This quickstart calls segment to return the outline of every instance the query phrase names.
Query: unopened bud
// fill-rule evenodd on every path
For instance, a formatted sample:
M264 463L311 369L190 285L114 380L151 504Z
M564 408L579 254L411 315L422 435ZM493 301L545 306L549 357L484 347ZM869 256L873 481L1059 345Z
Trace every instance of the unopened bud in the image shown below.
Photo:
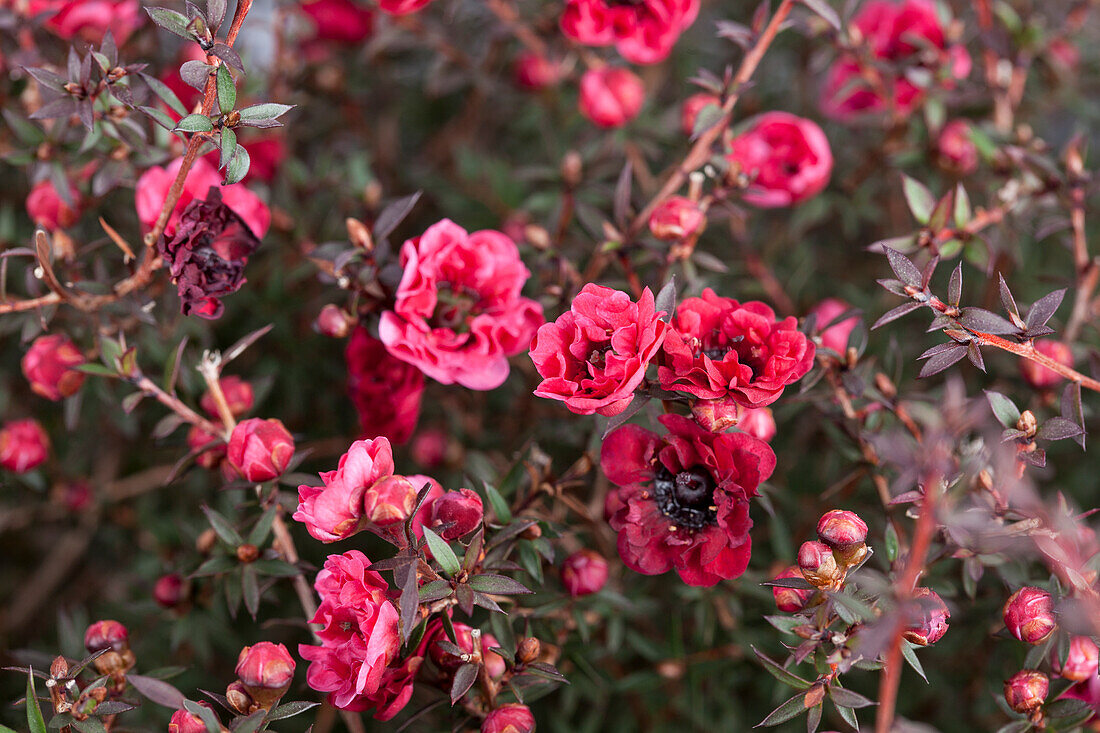
M1098 646L1087 636L1073 636L1071 638L1065 662L1061 663L1057 649L1053 652L1052 661L1052 669L1058 676L1076 683L1085 682L1098 676Z
M1057 626L1053 608L1053 601L1050 593L1040 588L1025 586L1011 596L1003 607L1003 618L1006 627L1014 637L1029 644L1036 645L1047 639Z
M521 532L520 537L523 539L532 540L537 539L542 536L542 531L540 526L536 523L528 526Z
M217 540L217 532L212 528L208 528L199 535L195 542L196 551L203 555L209 554L215 547Z
M232 708L243 715L248 715L252 710L254 702L243 683L239 680L236 680L227 687L225 695L227 701Z
M241 545L236 548L236 555L239 561L246 564L254 562L259 559L260 551L256 545L246 543Z
M665 241L677 241L690 238L701 232L706 223L706 215L701 209L697 202L681 196L671 196L655 208L648 222L651 233L658 239Z
M153 590L153 597L156 603L165 608L174 608L182 602L185 596L185 581L179 573L172 573L163 576L156 581Z
M372 236L369 230L364 223L357 219L348 217L345 222L350 242L356 247L367 252L372 252L374 248L374 244Z
M527 664L538 660L541 653L541 643L536 637L527 637L520 642L517 648L517 659L522 663Z
M1030 410L1024 410L1021 414L1016 425L1017 429L1026 434L1028 438L1034 437L1037 431L1038 423L1036 418Z
M914 590L914 606L913 615L916 619L916 623L908 627L903 633L904 638L914 644L921 646L933 644L941 639L948 629L949 609L937 593L931 589L922 587Z
M838 562L844 565L857 565L866 558L868 551L865 544L868 529L865 522L853 512L845 510L831 510L822 516L817 526L817 532L821 540L832 549Z
M345 338L350 332L354 324L353 318L340 307L333 304L327 304L321 310L315 322L316 330L323 335L333 338Z
M251 384L237 376L231 375L219 379L219 386L231 415L238 417L250 411L254 404L254 391ZM200 405L207 414L215 418L220 418L220 414L216 400L211 392L207 391L200 400Z
M378 527L385 527L404 522L411 514L416 501L417 489L408 479L402 476L392 475L380 479L367 489L363 498L365 516Z
M57 656L51 664L50 671L51 678L59 679L67 676L69 667L67 662L63 656Z
M551 239L548 231L544 227L537 225L531 224L524 227L523 231L524 239L535 249L541 251L545 251L549 249L551 245Z
M818 587L825 587L839 583L844 573L833 554L831 549L822 542L814 541L807 541L802 544L798 554L798 562L800 570L807 581Z
M241 649L239 660L235 671L240 681L257 705L264 709L270 709L288 690L294 675L295 661L284 645L265 641Z
M1045 701L1049 691L1049 678L1044 674L1036 670L1021 670L1006 681L1004 687L1004 697L1010 708L1015 711L1024 714L1030 713L1038 709Z
M571 188L577 187L581 183L583 172L583 160L579 152L570 149L563 158L561 165L561 173L563 181Z
M429 527L437 530L443 539L450 541L464 536L478 527L483 520L483 504L481 498L471 490L463 488L455 491L447 491L431 503Z
M700 426L707 431L715 433L722 433L735 426L741 421L744 411L740 404L728 397L714 399L696 400L691 407L692 415Z
M815 592L809 589L800 589L771 586L777 609L782 612L792 613L802 610ZM796 578L805 579L799 567L795 566L790 566L776 576L775 581L790 578Z
M85 647L90 654L104 649L108 649L120 652L128 648L128 632L125 626L115 620L102 620L92 624L87 628L84 639Z
M574 598L595 593L602 589L608 580L608 563L601 554L589 549L582 549L568 556L563 562L561 568L561 576L563 584L570 595Z
M481 733L530 733L535 730L535 719L529 708L524 705L516 703L507 703L490 712L481 725Z

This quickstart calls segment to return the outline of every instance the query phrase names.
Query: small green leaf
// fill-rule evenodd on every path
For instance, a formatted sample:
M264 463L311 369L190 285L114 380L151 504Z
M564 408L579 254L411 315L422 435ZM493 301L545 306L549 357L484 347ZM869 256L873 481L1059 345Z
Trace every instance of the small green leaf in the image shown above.
M271 710L267 717L268 721L280 720L295 716L318 706L321 703L305 701L292 701L281 705Z
M294 105L287 105L275 103L263 103L246 107L239 110L241 120L240 124L248 126L277 126L276 119L294 107Z
M471 577L468 581L468 585L475 590L485 593L504 595L511 594L520 594L533 593L526 586L511 578L502 575L492 574L482 574Z
M489 503L498 521L503 524L508 524L512 520L512 515L507 503L497 489L490 484L485 484L486 495Z
M26 691L27 722L31 733L47 733L47 729L39 702L37 698L33 670L28 676Z
M271 531L277 508L273 505L260 518L249 533L247 539L247 543L258 546L263 545Z
M201 114L191 114L181 119L176 125L175 130L185 132L211 132L214 128L213 124L208 116Z
M192 35L188 30L188 21L187 17L176 11L167 8L157 7L145 7L146 11L156 25L174 34L186 39L191 39Z
M225 542L235 547L245 543L237 531L225 517L216 511L205 505L204 504L201 508L213 528L219 537Z
M996 418L1005 428L1015 428L1020 418L1021 414L1020 410L1011 399L1000 393L986 389L985 393Z
M903 192L910 210L916 220L922 224L928 224L933 210L937 201L928 188L918 181L908 176L903 174Z
M806 692L801 692L796 695L785 702L773 711L755 727L768 727L778 725L791 719L801 714L807 710L805 703Z
M896 560L899 548L899 542L896 530L892 522L888 522L886 528L884 541L887 560L892 563Z
M461 565L456 555L449 545L440 536L430 529L426 527L423 529L425 538L433 556L447 574L453 576L457 574L461 569Z
M963 185L959 183L956 188L956 192L954 214L954 220L956 228L963 228L969 223L973 216L971 205L967 191Z
M220 153L219 168L224 168L230 163L238 147L236 132L229 128L223 128L220 133Z
M853 691L840 687L834 686L829 687L829 695L837 705L849 708L861 708L875 705L876 703L865 697Z
M250 157L246 150L243 146L238 145L225 168L226 174L222 185L231 185L240 182L248 173L250 166Z
M237 560L226 555L217 555L206 560L189 576L193 578L214 575L218 575L227 572L237 565Z
M216 84L218 104L222 114L226 114L233 110L236 102L236 87L231 73L227 65L223 64L218 66L216 74Z

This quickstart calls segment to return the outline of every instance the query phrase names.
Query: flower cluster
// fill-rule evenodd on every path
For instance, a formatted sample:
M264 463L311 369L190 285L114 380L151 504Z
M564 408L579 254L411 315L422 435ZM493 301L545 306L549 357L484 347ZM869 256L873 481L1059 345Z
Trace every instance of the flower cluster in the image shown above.
M560 22L562 30L566 36L584 45L599 46L614 45L623 58L632 63L653 64L666 58L682 32L694 22L699 10L699 0L642 0L638 2L616 2L612 0L568 0Z

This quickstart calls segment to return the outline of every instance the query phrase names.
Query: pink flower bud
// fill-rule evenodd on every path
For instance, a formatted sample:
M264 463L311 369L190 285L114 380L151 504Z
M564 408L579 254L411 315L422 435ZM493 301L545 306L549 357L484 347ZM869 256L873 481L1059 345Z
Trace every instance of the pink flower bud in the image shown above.
M182 708L175 711L172 715L168 725L168 733L208 733L205 722L198 716Z
M102 620L92 624L87 628L84 639L85 646L88 652L92 653L106 649L120 652L128 648L128 632L125 626L115 620Z
M0 466L16 473L24 473L33 469L45 461L49 450L49 438L38 422L32 419L6 422L0 430Z
M1049 691L1049 678L1041 672L1034 670L1020 670L1005 682L1004 689L1005 699L1011 709L1019 713L1027 714L1036 710L1044 703Z
M84 374L72 368L85 363L84 356L68 337L62 334L52 334L37 338L22 359L22 370L33 391L44 398L55 401L70 396L79 390L84 380Z
M227 686L225 696L227 701L232 708L244 715L248 715L252 710L254 703L251 695L243 683L239 680L235 680Z
M318 332L332 338L344 338L349 334L354 323L348 313L341 308L333 304L328 304L323 307L316 320L315 324Z
M562 75L561 65L550 60L544 55L526 51L517 56L514 70L516 83L522 88L534 91L538 91L557 84Z
M817 532L822 542L834 549L842 549L865 543L868 530L866 523L857 515L853 512L845 510L832 510L825 513L820 519L817 526Z
M249 694L260 707L268 709L280 699L289 687L294 675L295 661L284 645L265 641L245 647L241 650L235 672Z
M777 434L777 427L771 409L766 407L745 409L741 420L737 427L741 431L763 441L768 442Z
M574 598L595 593L601 590L607 582L608 576L608 564L604 557L592 550L582 549L568 556L563 562L561 568L561 579L567 591Z
M232 432L227 450L227 457L230 463L242 477L251 482L261 482L273 479L284 472L294 453L294 442L292 437L279 419L267 419L253 418L239 423Z
M1073 43L1063 38L1055 38L1048 44L1047 51L1051 60L1058 68L1064 72L1076 73L1080 65L1080 52Z
M447 637L443 633L440 625L437 636L428 648L429 655L438 668L450 673L454 671L464 663L463 659L439 645L438 641L447 641ZM506 665L503 658L494 652L488 651L492 647L500 647L499 641L492 634L482 633L482 647L486 669L491 678L499 678L506 670ZM466 654L472 654L474 650L472 628L465 624L458 622L452 622L458 647Z
M250 383L235 375L221 378L219 384L231 414L237 417L250 411L254 404L254 392ZM201 408L214 418L221 418L213 396L208 390L200 400Z
M822 587L837 583L843 575L843 571L837 562L830 548L820 541L807 541L801 545L798 555L798 565L804 577L815 586Z
M811 310L811 314L815 315L816 329L820 335L822 346L831 350L842 356L846 353L850 335L858 323L858 316L854 315L829 327L828 325L852 307L845 302L835 298L827 298L819 303Z
M216 468L226 455L226 445L222 443L196 454L196 462L204 468L209 469ZM197 451L205 446L219 442L219 437L206 432L197 426L193 426L188 433L187 440L188 446L191 452Z
M721 102L720 98L712 94L701 92L688 97L684 102L681 109L681 128L684 134L689 136L693 134L698 115L707 105L721 106Z
M427 429L420 432L414 437L410 446L410 453L417 462L428 468L436 468L442 465L446 460L449 440L445 432L437 429Z
M72 207L62 199L53 183L49 178L38 183L33 187L26 200L26 207L28 215L37 226L50 230L72 226L79 218L80 195L77 189L70 184L70 198L76 208Z
M692 415L703 429L713 433L723 433L740 423L745 411L739 403L730 397L722 397L715 399L696 400L692 405Z
M579 103L581 113L598 126L606 128L614 128L623 126L637 115L641 108L645 98L645 90L641 79L628 69L617 67L603 67L586 71L581 78Z
M431 506L429 527L438 532L442 538L449 541L464 536L478 527L483 520L483 505L480 496L471 490L465 488L455 491L448 491L434 501Z
M483 722L481 728L481 733L529 733L535 730L535 718L527 706L516 703L507 703L490 712Z
M690 238L702 231L706 223L706 215L699 207L697 203L683 196L673 196L664 200L653 212L649 220L649 228L655 237L664 241L678 241Z
M1061 677L1076 683L1085 682L1098 676L1098 646L1087 636L1073 636L1070 640L1069 650L1064 665L1060 662L1057 650L1055 650L1051 660L1053 671Z
M945 634L948 628L949 610L938 594L931 589L922 587L914 590L914 608L913 617L918 621L903 632L903 637L915 645L926 646L932 644L940 640Z
M802 589L786 588L773 586L772 590L777 608L780 612L792 613L802 610L807 602L812 596L814 592L808 589ZM805 578L798 566L790 566L777 575L775 580L790 578Z
M979 152L971 137L971 126L965 119L958 119L950 122L941 130L937 143L939 159L944 168L957 175L963 176L971 174L979 167Z
M1020 359L1020 366L1021 373L1026 382L1035 389L1049 389L1059 384L1063 377L1053 370L1026 359ZM1034 341L1034 348L1040 353L1065 366L1072 367L1074 359L1070 347L1062 342L1049 339Z
M174 608L182 602L185 596L185 581L179 573L172 573L160 577L156 582L153 589L153 597L156 603L165 608Z
M1041 643L1053 632L1056 626L1052 598L1049 592L1035 587L1025 586L1013 594L1006 603L1003 610L1004 623L1011 634L1018 639L1032 645Z
M377 526L384 527L404 522L410 515L416 502L417 488L405 476L391 475L379 479L367 489L364 495L364 515Z

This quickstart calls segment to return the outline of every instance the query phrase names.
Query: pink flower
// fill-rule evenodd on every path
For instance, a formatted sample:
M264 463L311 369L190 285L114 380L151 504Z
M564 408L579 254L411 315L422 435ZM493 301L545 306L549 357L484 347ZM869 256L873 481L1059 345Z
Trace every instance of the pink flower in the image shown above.
M535 719L529 708L525 705L516 703L506 703L491 711L482 723L480 731L484 733L532 733L535 729Z
M432 0L378 0L379 8L384 12L388 14L398 16L410 14L418 11L427 5Z
M211 187L220 187L223 202L241 218L256 237L261 238L267 233L271 218L269 209L257 196L240 183L224 187L220 185L222 179L214 165L204 158L198 158L187 176L182 194L165 230L165 236L169 238L173 234L180 215L192 200L205 200ZM135 201L138 216L145 229L152 229L182 164L182 158L178 158L166 167L152 166L137 180Z
M969 175L977 170L979 162L979 152L971 137L971 124L963 119L956 119L945 125L941 131L937 141L937 150L941 164L954 174L961 176Z
M418 422L424 385L424 374L415 366L399 359L389 353L382 342L372 337L365 328L360 327L354 331L346 347L345 357L348 373L348 394L358 413L361 437L370 438L384 436L394 444L403 444L409 439Z
M543 319L541 305L519 294L531 274L523 264L515 243L500 232L488 230L470 233L446 218L426 230L422 236L405 242L400 253L404 273L397 291L394 310L382 313L379 329L380 339L393 356L417 367L428 376L444 384L458 383L470 389L487 390L500 386L509 374L507 357L525 350Z
M797 328L796 318L790 317L780 321L766 304L754 301L742 304L735 300L718 296L708 287L699 298L687 298L680 302L664 343L658 373L662 388L673 391L684 391L704 400L729 396L744 406L752 408L769 405L778 399L786 386L799 380L812 368L815 346Z
M874 66L886 89L874 87L865 80L862 62L854 55L842 55L831 67L824 86L821 106L826 115L839 119L847 119L860 114L881 112L895 108L898 114L907 114L922 102L925 90L917 86L906 73L907 69L922 65L941 76L940 86L951 89L955 80L964 78L970 73L971 59L963 46L948 46L944 28L933 0L872 0L863 5L850 24L862 36L872 57L878 61L893 65L896 71L883 74L879 65Z
M242 477L251 482L262 482L276 478L285 471L294 453L295 448L293 438L279 419L250 418L237 424L232 433L227 448L227 458L230 464Z
M684 101L681 110L681 129L685 135L692 135L695 129L696 121L699 114L705 107L712 105L721 108L721 99L716 95L704 92L700 92L692 95Z
M373 14L369 8L352 0L306 0L299 5L300 9L312 21L314 28L314 35L316 39L346 44L357 44L369 37L373 29Z
M514 73L516 82L521 88L534 91L538 91L554 85L560 81L563 71L560 63L552 61L545 55L526 51L518 55L515 62Z
M641 79L628 69L619 67L602 67L587 70L582 76L580 82L579 108L583 115L597 125L604 128L614 128L623 126L638 114L645 100L645 90Z
M6 422L0 430L0 467L16 473L25 473L40 465L46 460L50 444L48 436L39 423L32 419Z
M362 695L373 695L379 691L387 668L394 659L400 646L398 612L388 598L388 587L381 575L367 569L371 562L359 550L330 556L316 578L315 587L323 601L311 622L323 626L318 634L322 642L321 646L299 645L299 654L311 663L307 672L307 682L314 690L332 693L332 702L337 707L344 708L354 703Z
M299 506L292 519L304 523L312 536L323 542L331 542L349 537L363 528L365 494L376 482L393 474L394 466L390 442L384 436L375 439L356 441L341 458L337 470L319 474L323 482L323 487L299 486ZM413 484L418 491L420 484Z
M666 241L678 241L690 238L701 232L706 223L706 215L700 208L697 202L681 196L671 196L663 201L654 210L649 219L649 228L656 238Z
M353 317L340 307L334 304L326 304L321 310L314 324L316 330L320 333L331 338L346 338L355 324Z
M33 187L26 200L27 213L35 225L50 230L69 227L76 223L80 215L80 192L70 183L70 195L71 205L61 198L52 180L47 179L39 182Z
M138 0L29 0L27 10L29 16L47 13L45 26L52 32L64 39L79 38L93 44L100 44L106 32L110 30L118 44L123 44L135 29L140 25L143 15L140 11Z
M561 565L561 578L567 592L574 598L592 594L597 592L603 588L607 581L609 572L607 560L597 552L587 549L582 549L568 556Z
M777 434L777 427L771 410L766 407L746 409L738 425L737 429L765 442L769 442Z
M374 709L373 717L380 721L387 721L391 719L405 707L411 698L417 672L424 659L424 640L414 655L393 661L383 673L378 690L374 693L358 695L347 704L342 709L359 712Z
M611 527L618 532L618 553L629 568L650 576L675 569L687 585L712 586L721 580L740 576L747 566L751 552L749 500L756 495L759 484L770 476L777 460L768 445L744 433L715 434L701 429L688 418L668 413L659 419L669 432L664 437L629 423L612 432L604 441L600 464L609 480L620 487L609 494L606 507Z
M850 335L860 320L856 314L834 324L832 323L844 313L852 309L848 303L836 298L827 298L816 305L810 313L816 317L816 330L820 335L822 346L831 350L842 356L846 354Z
M1050 389L1059 384L1064 378L1053 370L1027 359L1021 359L1019 363L1022 376L1029 385L1036 389ZM1068 345L1062 342L1051 339L1034 340L1034 347L1036 351L1062 365L1072 367L1074 359L1072 351Z
M83 384L85 374L73 368L87 362L83 354L65 334L51 334L38 337L23 357L21 363L23 373L35 393L49 400L56 401L75 394Z
M682 32L694 22L699 10L699 0L642 0L626 3L609 0L568 0L560 22L563 33L568 37L584 45L597 46L614 45L623 58L634 64L653 64L666 58Z
M208 729L205 722L198 716L182 708L173 712L168 725L168 733L207 733Z
M534 392L537 396L563 401L573 413L615 415L625 410L645 376L646 369L661 347L666 335L666 325L655 310L653 294L646 288L636 304L626 293L590 283L574 298L569 310L556 320L541 327L531 345L530 355L543 381Z
M831 176L833 158L828 141L820 127L812 121L784 112L768 112L757 117L750 127L731 142L727 160L750 179L750 184L743 197L745 202L761 208L787 207L815 196L825 188Z

